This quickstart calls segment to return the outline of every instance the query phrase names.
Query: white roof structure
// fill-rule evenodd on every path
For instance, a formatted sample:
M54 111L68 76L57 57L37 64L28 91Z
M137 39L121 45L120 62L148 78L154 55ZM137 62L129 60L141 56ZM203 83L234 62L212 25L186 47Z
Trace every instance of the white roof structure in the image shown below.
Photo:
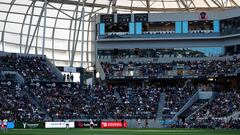
M232 8L240 7L240 0L0 0L0 51L33 54L46 55L55 64L59 66L89 67L93 66L94 59L92 57L95 53L92 39L92 35L94 32L91 28L91 19L95 14L102 13L110 13L114 12L121 13L132 13L177 12L188 12L212 10L222 10Z

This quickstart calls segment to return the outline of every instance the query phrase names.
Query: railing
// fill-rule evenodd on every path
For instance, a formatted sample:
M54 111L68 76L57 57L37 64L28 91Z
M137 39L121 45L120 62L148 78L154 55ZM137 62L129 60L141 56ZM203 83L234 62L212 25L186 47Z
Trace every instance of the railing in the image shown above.
M98 56L98 61L102 62L115 63L127 63L131 62L144 63L149 63L147 62L156 63L169 63L173 61L192 61L209 60L232 60L233 58L233 56L224 56L220 57L216 56L211 57L175 57L172 55L162 55L158 57L140 57L132 56L126 57L128 56L122 57L114 57L110 55L105 55L107 56ZM235 55L236 58L240 58L240 55Z
M116 72L112 74L108 75L106 75L105 79L160 79L177 78L210 78L223 77L227 77L240 76L240 72L236 72L220 74L216 73L206 74L201 74L191 73L187 71L183 71L186 73L184 74L178 75L177 72L177 70L173 70L166 72L156 73L151 75L147 74L138 74L138 71L133 71L132 75L126 74L125 75L125 71L124 71L120 72ZM126 71L126 72L130 72L128 71Z
M11 75L15 75L14 76L13 80L15 80L20 84L24 84L25 83L25 79L16 71L11 71L7 70L9 71L2 71L3 76L7 75L7 74Z
M223 36L235 34L240 34L240 30L238 29L232 29L230 30L226 30L221 32L222 37Z
M45 64L51 69L52 73L53 73L57 76L58 80L63 81L64 81L64 78L61 72L57 67L56 69L56 65L55 67L48 59L46 59Z
M134 66L130 68L127 66L120 70L114 70L109 74L105 74L107 79L148 79L173 78L214 78L222 76L222 77L239 76L240 74L240 64L236 64L231 66L231 71L221 72L213 72L204 74L202 73L197 73L193 72L196 70L190 70L186 67L179 69L173 68L170 70L161 70L161 68L155 68L160 71L157 72L144 74L140 69L141 66ZM115 59L113 63L112 61L114 60L108 59L101 59L98 61L105 62L114 64L121 63L126 63L126 64L130 62L143 63L147 63L149 62L158 64L165 63L170 63L173 61L200 61L217 60L221 60L225 61L226 60L230 60L239 59L240 55L236 55L233 57L234 56L216 57L196 58L171 59L167 60L162 58L138 58L134 60L135 59ZM177 72L180 71L182 72Z
M177 114L174 114L176 115L172 118L176 120L180 114L184 112L186 110L193 104L197 101L199 96L199 92L197 90L196 93L191 97L190 98L183 107L179 110Z
M168 38L172 39L177 38L182 38L187 37L185 38L201 37L205 38L214 37L218 37L222 35L218 32L210 32L202 33L198 32L186 33L176 33L171 31L169 32L164 32L166 33L160 32L162 33L154 32L146 32L142 34L127 34L129 33L123 34L115 34L117 33L112 34L100 35L98 36L98 40L111 39L121 39L128 38L126 39L133 38Z

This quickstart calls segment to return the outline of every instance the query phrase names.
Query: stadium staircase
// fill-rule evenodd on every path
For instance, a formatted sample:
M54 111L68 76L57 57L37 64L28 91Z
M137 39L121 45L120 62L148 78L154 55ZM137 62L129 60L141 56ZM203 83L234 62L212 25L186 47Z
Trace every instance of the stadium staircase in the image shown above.
M16 71L2 71L1 73L4 77L7 73L8 74L14 75L14 80L17 80L15 81L21 85L25 83L25 79Z
M238 112L236 112L231 115L227 117L227 121L230 121L231 119L235 119L240 117L240 111Z
M201 104L204 105L209 101L211 101L216 97L217 93L210 91L197 91L179 111L173 118L174 120L178 119L179 116L191 115L191 112L190 113L190 114L183 114L186 113L188 110L189 109L191 110L191 107L195 106L193 105L197 105L201 106ZM193 109L192 113L196 112L197 111L199 110L197 109Z
M184 119L186 120L190 120L192 117L193 116L196 114L203 108L207 105L209 105L207 104L211 101L209 99L208 102L207 102L201 106L200 106L193 112Z
M34 97L29 94L31 92L26 89L23 89L22 92L23 95L26 95L31 102L32 103L38 108L39 108L40 112L44 115L46 120L48 120L52 121L52 119L46 111L43 106L40 105L35 98L36 97Z
M50 67L51 72L55 74L57 76L58 80L63 81L64 81L64 78L61 72L58 68L55 68L57 67L53 64L46 58L45 64L48 65L49 69Z
M115 98L116 96L117 102L118 103L122 104L122 100L120 95L115 88L114 93Z
M164 107L165 101L165 94L163 91L160 95L160 99L159 100L157 114L157 118L162 118L163 114Z
M203 108L201 107L207 104L209 100L205 99L199 99L194 103L187 109L182 113L178 116L180 117L183 118L191 118L189 117L193 115L191 114L197 114L194 112L198 112L200 109L198 108Z
M197 91L188 101L179 111L180 112L177 112L173 118L174 120L178 119L179 114L180 115L190 107L198 100L199 96L199 92Z

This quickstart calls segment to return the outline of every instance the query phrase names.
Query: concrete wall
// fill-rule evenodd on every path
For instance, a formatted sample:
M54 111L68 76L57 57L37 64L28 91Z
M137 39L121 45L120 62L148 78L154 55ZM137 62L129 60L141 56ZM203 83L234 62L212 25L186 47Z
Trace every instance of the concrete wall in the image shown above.
M199 91L199 99L210 99L214 96L214 92L210 91Z
M148 21L151 22L169 21L178 21L195 20L199 20L199 14L202 12L181 12L179 13L149 13L148 16ZM210 20L220 20L229 18L238 17L240 13L240 8L234 8L232 9L220 10L215 10L205 11L207 14L207 19ZM101 22L100 21L100 15L98 15L97 18L97 23Z
M195 20L199 20L199 16L200 12L191 12L189 13L150 13L148 18L149 22L169 21L180 21ZM217 10L207 11L207 19L210 20L220 20L229 18L238 17L240 13L240 8L233 8L235 9L223 10Z
M174 39L158 40L131 40L113 41L109 41L103 42L105 41L97 42L96 43L96 48L99 49L112 49L116 48L121 49L131 49L138 48L142 49L153 48L184 48L203 47L222 47L227 46L236 45L240 44L240 40L239 36L235 36L237 37L218 38L208 39L178 39L172 40Z

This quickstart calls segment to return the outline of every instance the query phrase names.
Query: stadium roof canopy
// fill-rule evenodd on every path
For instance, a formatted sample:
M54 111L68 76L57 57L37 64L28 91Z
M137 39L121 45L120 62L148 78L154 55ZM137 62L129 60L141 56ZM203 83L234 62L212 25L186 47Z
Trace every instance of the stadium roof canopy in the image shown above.
M20 53L46 55L55 64L59 66L89 67L93 66L94 56L95 55L92 37L95 31L91 30L91 19L95 14L102 13L110 13L114 12L121 13L132 13L165 12L186 12L203 11L217 9L221 10L238 7L240 6L240 0L0 0L0 51Z
M83 2L83 0L47 0L50 2L61 3L77 5L83 5L83 3L87 6L91 7L108 8L110 7L114 10L126 12L131 12L138 11L143 12L141 11L148 12L161 12L192 11L203 10L222 9L231 8L240 6L240 1L238 0L87 0ZM41 0L39 1L43 1L45 0Z

